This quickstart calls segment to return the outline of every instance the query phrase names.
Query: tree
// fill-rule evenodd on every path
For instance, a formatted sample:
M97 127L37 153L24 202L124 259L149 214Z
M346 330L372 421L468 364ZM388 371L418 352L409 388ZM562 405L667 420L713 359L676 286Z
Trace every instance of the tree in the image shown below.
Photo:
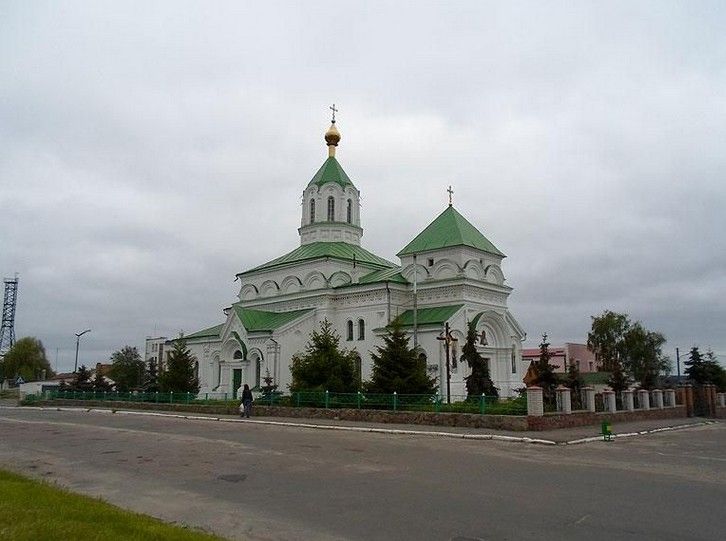
M461 360L467 362L471 370L471 374L465 377L467 393L468 397L478 397L484 394L488 396L498 397L498 391L491 378L489 368L486 361L477 350L477 345L479 338L474 324L470 322L468 327L467 338L462 350Z
M15 381L20 376L26 381L31 381L40 379L44 376L47 378L54 375L46 356L45 350L40 340L34 337L25 337L16 341L12 348L8 351L4 357L0 362L0 372L3 378L8 378Z
M697 346L693 346L689 354L689 360L685 361L686 368L685 372L692 381L700 385L710 383L717 385L720 391L726 389L726 370L719 364L715 355L711 350L708 350L704 357Z
M102 376L101 371L97 369L94 376L92 383L92 387L93 391L109 391L112 389L112 385Z
M712 350L710 348L706 354L706 359L705 359L707 375L711 383L715 384L720 392L726 392L726 369L718 363L717 358Z
M167 363L167 369L159 376L159 384L161 392L191 393L196 395L199 391L199 383L195 373L195 365L196 359L187 347L186 341L182 332L179 337L173 343L173 347L169 355Z
M565 384L571 391L572 409L582 409L582 389L584 386L584 382L579 369L575 363L571 362L568 367Z
M295 354L292 358L290 367L292 378L290 388L291 392L312 390L338 392L353 392L358 390L358 381L355 363L356 353L339 347L340 337L332 328L326 318L321 324L320 331L312 330L304 354Z
M148 362L144 375L143 386L143 390L146 392L155 392L159 391L159 376L157 366L157 362L153 359Z
M602 364L603 371L614 371L622 358L624 337L626 332L630 327L630 322L627 315L613 312L609 310L605 310L600 316L592 316L591 330L588 334L587 346L595 353L596 357Z
M91 380L91 372L85 365L81 365L76 372L73 379L67 388L67 390L87 392L93 390L93 384Z
M661 333L647 330L640 322L635 322L626 331L623 337L622 349L623 353L622 361L625 371L631 375L641 388L650 390L657 386L658 376L669 369L670 365L668 358L662 355L662 347L667 340Z
M534 365L535 377L534 384L542 388L545 401L553 401L555 398L555 392L558 382L556 375L554 371L555 367L549 363L552 355L549 351L549 343L545 332L542 337L542 341L540 345L540 353L538 361Z
M371 381L367 383L366 388L369 392L389 394L396 392L400 394L417 394L432 395L436 393L435 380L429 377L426 372L426 366L420 361L418 351L409 347L410 340L397 318L387 328L383 339L384 345L376 347L376 353L370 353L373 361Z
M124 346L121 350L115 351L111 356L112 366L109 375L111 379L115 382L117 390L124 392L134 389L139 389L142 385L144 372L145 368L144 363L136 347Z

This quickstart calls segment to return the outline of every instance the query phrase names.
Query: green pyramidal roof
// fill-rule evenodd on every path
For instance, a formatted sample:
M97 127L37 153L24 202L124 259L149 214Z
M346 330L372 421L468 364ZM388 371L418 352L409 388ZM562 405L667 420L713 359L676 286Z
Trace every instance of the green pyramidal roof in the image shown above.
M352 261L369 266L384 268L392 268L396 265L370 252L359 246L342 242L316 242L302 245L291 252L259 266L239 274L244 275L253 272L278 266L310 260L326 258L348 261Z
M319 187L331 182L337 183L344 188L348 186L354 187L352 182L339 163L334 157L330 157L329 156L307 186L317 185Z
M483 234L450 205L428 226L396 255L400 256L407 255L449 247L458 246L469 246L490 253L504 257L504 254L497 249Z

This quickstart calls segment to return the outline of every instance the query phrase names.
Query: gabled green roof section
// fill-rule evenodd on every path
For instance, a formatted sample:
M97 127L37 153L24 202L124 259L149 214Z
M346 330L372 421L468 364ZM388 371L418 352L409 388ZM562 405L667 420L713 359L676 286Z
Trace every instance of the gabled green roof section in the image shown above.
M331 182L337 183L339 185L344 188L348 186L355 187L352 182L335 157L329 157L314 176L308 185L308 187L315 185L319 187Z
M377 270L363 276L359 280L359 284L364 284L386 282L393 282L405 284L409 282L401 275L401 267L396 267L394 268Z
M259 266L238 274L242 275L261 270L268 269L288 264L327 258L360 263L385 268L397 267L396 265L370 252L359 246L342 242L316 242L302 245L291 252Z
M442 325L461 309L465 305L461 304L422 308L417 309L417 326L432 325ZM408 310L397 316L402 326L407 327L413 326L413 310Z
M481 232L462 216L453 206L449 206L428 226L405 247L397 254L398 256L407 255L456 246L467 246L504 257L504 254L497 249Z
M236 314L248 332L270 332L311 312L313 308L286 312L273 312L244 308L236 303L233 307Z
M200 339L207 338L211 339L215 338L219 338L224 324L220 324L206 329L201 330L191 334L185 335L185 339L190 340Z

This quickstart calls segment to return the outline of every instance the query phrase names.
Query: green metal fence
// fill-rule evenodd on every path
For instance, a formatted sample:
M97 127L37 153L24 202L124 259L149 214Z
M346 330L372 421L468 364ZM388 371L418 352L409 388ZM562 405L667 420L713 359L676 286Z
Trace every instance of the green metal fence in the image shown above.
M472 397L460 395L452 395L449 403L440 395L410 394L381 394L361 392L353 393L336 393L325 391L300 391L285 395L275 393L255 398L255 405L326 408L335 409L345 408L352 409L372 409L398 411L445 412L514 415L527 415L526 396L513 399L500 399L483 395ZM101 391L78 391L61 390L46 392L46 398L53 399L141 402L175 404L201 404L238 403L238 399L226 394L160 393Z

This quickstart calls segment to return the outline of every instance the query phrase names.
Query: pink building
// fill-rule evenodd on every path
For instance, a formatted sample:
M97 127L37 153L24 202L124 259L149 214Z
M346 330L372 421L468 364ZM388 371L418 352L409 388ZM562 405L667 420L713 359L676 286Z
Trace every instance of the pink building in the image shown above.
M585 344L565 343L565 346L552 346L548 349L552 355L550 360L550 364L556 367L555 372L565 372L567 364L571 363L575 364L581 373L596 372L600 368L593 352L589 350ZM539 348L522 349L522 357L523 361L528 362L539 360Z

